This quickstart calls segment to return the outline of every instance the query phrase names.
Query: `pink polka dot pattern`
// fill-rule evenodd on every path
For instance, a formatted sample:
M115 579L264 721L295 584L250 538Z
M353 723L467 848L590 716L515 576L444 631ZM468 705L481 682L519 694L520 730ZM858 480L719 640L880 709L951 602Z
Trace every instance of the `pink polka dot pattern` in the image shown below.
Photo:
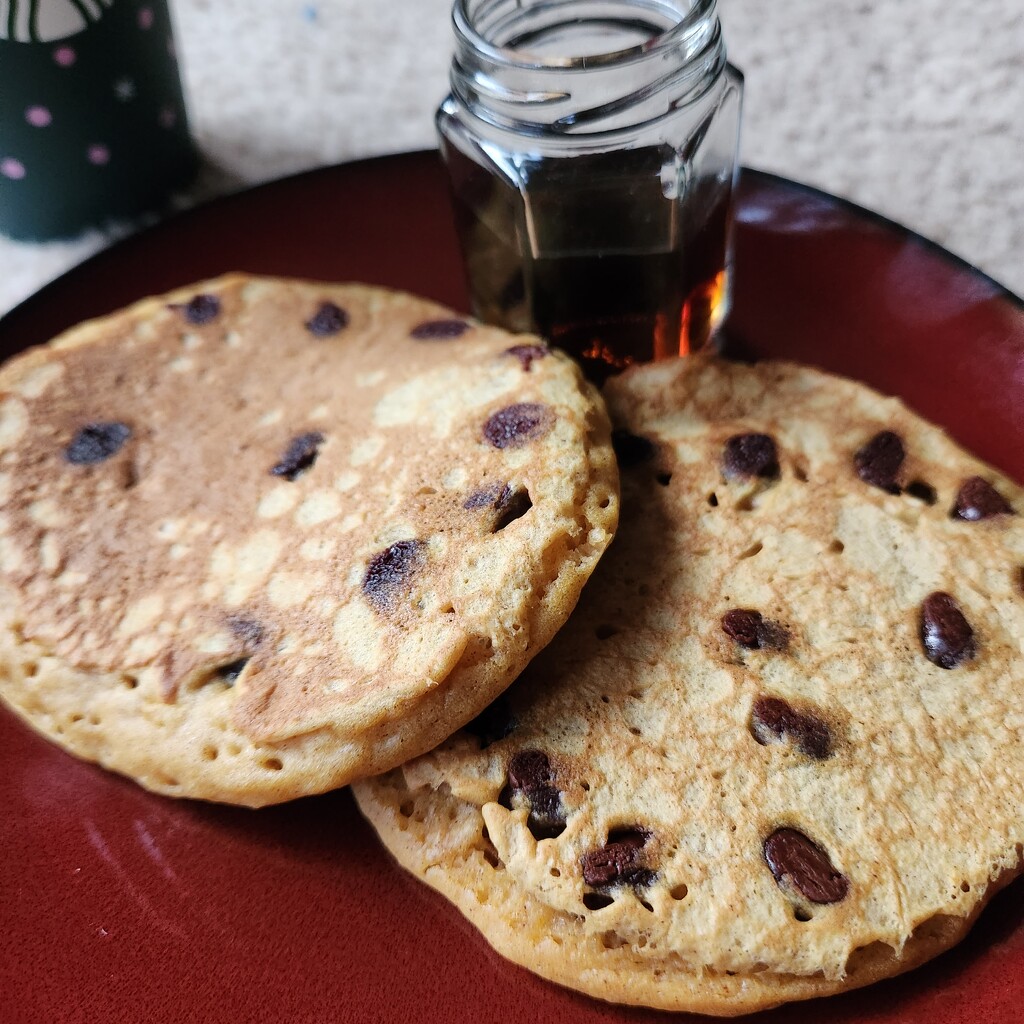
M77 53L71 46L61 46L54 50L53 57L56 63L63 67L69 67L74 64L77 58Z
M0 160L0 175L12 180L20 180L26 176L26 169L20 161L14 158L7 157Z
M25 118L27 123L35 127L47 127L52 121L52 114L46 107L38 105L34 105L27 108L25 112Z
M146 30L152 27L154 20L154 13L152 8L144 7L139 10L138 15L138 24L141 29Z
M87 157L90 163L97 166L102 166L107 164L110 159L110 152L107 146L100 144L92 144L87 151Z

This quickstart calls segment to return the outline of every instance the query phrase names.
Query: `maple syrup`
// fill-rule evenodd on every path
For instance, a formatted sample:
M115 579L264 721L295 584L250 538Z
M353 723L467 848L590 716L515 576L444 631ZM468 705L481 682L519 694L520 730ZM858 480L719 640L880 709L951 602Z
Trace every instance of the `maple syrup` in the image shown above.
M713 0L669 0L661 7L662 22L634 0L617 3L618 18L609 15L609 4L576 3L574 21L558 21L557 5L521 3L512 10L506 0L456 0L455 19L458 46L452 74L453 91L440 108L437 119L475 316L508 329L536 331L577 358L597 381L632 363L686 354L707 345L729 307L729 237L742 79L726 62Z

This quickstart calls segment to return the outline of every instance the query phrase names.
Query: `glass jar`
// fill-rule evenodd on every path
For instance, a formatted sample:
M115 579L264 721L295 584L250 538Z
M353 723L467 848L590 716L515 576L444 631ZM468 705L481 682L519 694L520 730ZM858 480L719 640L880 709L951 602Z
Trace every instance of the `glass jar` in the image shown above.
M596 380L633 362L684 354L707 343L729 306L729 239L742 95L742 75L727 63L715 0L456 0L453 11L456 45L451 72L451 92L436 113L442 151L448 170L475 316L512 330L534 330L575 356Z

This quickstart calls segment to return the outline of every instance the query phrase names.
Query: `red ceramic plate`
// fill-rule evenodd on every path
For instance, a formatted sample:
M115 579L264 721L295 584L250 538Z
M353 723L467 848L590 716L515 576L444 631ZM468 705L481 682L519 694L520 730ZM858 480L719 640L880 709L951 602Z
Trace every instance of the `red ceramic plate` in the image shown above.
M514 1022L680 1021L685 1018L612 1007L566 992L500 960L452 908L394 866L360 818L347 790L258 812L164 799L64 754L0 710L0 1017L9 1022L199 1022L295 1021ZM823 194L765 174L744 172L738 211L734 310L727 341L735 351L799 358L849 375L901 396L977 453L1024 481L1024 309L1019 299L942 250L898 226ZM392 157L322 170L259 188L187 213L114 247L43 290L0 322L0 355L46 340L68 326L143 296L232 269L327 279L352 279L406 288L464 309L466 300L442 173L435 153ZM998 895L965 943L924 968L867 990L762 1014L758 1022L1010 1022L1024 1015L1024 881Z

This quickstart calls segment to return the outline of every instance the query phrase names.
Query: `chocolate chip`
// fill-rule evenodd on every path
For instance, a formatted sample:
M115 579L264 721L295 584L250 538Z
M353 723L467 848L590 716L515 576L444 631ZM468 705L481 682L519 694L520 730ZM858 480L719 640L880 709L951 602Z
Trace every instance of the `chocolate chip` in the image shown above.
M614 901L613 897L604 893L588 892L583 895L582 902L587 909L593 911L599 910L611 905Z
M509 736L519 724L506 699L502 695L484 709L478 716L466 725L464 729L479 740L483 749Z
M89 424L79 429L65 450L65 457L68 462L78 465L94 464L105 460L116 454L121 449L132 433L131 428L123 422L106 422Z
M332 302L324 301L312 318L305 322L305 326L309 332L318 337L327 337L338 333L349 325L349 317L347 312Z
M921 609L920 636L927 658L941 668L951 669L975 656L976 648L973 630L953 597L945 592L934 592L925 599Z
M265 630L262 624L255 620L239 616L232 616L227 619L229 627L236 638L247 647L257 647L264 640Z
M290 443L280 461L271 468L270 473L276 476L282 476L290 481L294 481L314 464L319 453L319 447L325 439L323 434L316 432L310 432L296 436Z
M631 468L653 458L657 452L657 446L648 438L634 434L623 428L613 430L611 437L613 447L620 468Z
M1014 510L1007 500L987 481L978 475L965 480L958 493L951 514L952 518L958 518L968 521L977 521L1000 515L1014 515Z
M547 356L550 350L545 347L537 345L515 345L506 350L504 354L518 359L524 371L529 372L534 361L541 359Z
M761 696L754 703L751 722L751 731L757 742L763 745L785 739L791 742L802 752L811 758L822 759L829 757L832 751L832 737L828 724L816 715L798 710L780 698Z
M421 323L412 329L410 333L411 337L417 340L444 340L459 337L469 329L469 324L462 320L456 319L439 319Z
M513 522L523 517L532 507L532 500L527 490L521 487L513 490L507 484L497 499L495 505L496 515L492 528L492 533L496 533L504 529Z
M580 858L584 882L595 887L622 884L638 884L642 877L644 886L650 883L652 872L643 866L641 851L649 837L649 833L640 829L628 829L609 836L609 840L604 847L589 851Z
M369 601L379 608L387 608L424 561L423 542L415 539L396 542L376 555L369 563L362 584L362 588Z
M183 315L188 322L195 325L201 325L211 322L221 313L221 303L217 296L209 294L198 294L181 307Z
M494 505L507 486L502 484L495 484L487 488L473 492L463 503L462 507L467 510L475 510L483 508L488 508Z
M494 447L500 449L519 447L542 436L549 430L554 420L554 415L548 406L536 403L522 403L506 407L494 413L484 424L483 433L486 440Z
M517 751L508 764L508 787L513 794L519 793L528 800L530 807L528 826L536 839L554 838L565 829L565 819L561 806L561 794L554 784L554 775L548 756L540 750Z
M876 435L854 454L854 461L857 473L861 480L895 495L901 493L898 479L905 457L905 451L901 438L893 431L882 431Z
M509 785L515 790L527 793L541 786L549 785L554 779L548 755L541 751L532 749L517 752L510 760L507 771Z
M726 634L743 647L750 649L770 649L783 650L788 647L789 635L782 625L772 620L765 620L757 610L745 609L733 609L723 614L721 621L721 627Z
M538 787L527 795L531 808L528 820L528 827L535 839L555 838L565 830L565 819L561 805L561 795L558 789L552 786Z
M841 901L847 894L849 887L848 879L833 866L827 853L800 831L790 828L780 828L765 840L763 848L764 857L777 883L782 887L793 887L812 903L829 904Z
M742 646L751 649L756 649L760 646L758 638L758 629L762 622L762 616L758 611L734 609L727 612L722 616L721 625L726 634Z
M726 440L722 460L723 471L727 477L747 477L774 478L778 476L780 471L777 448L774 439L769 435L761 433L748 433L733 436Z

